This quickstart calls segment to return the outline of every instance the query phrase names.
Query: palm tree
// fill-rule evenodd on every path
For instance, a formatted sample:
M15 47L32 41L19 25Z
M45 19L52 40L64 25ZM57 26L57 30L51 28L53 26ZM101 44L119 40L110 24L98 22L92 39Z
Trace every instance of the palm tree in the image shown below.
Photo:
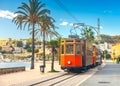
M45 15L42 16L41 19L42 22L39 23L41 27L41 28L36 30L36 34L38 34L40 31L40 34L43 38L43 66L45 67L46 66L45 63L45 41L46 37L51 36L49 37L55 36L59 36L59 35L56 30L55 32L56 27L57 28L54 24L55 20L51 17L45 14ZM43 71L44 73L44 68Z
M32 30L32 52L31 65L31 69L34 69L34 38L35 26L40 27L40 24L39 24L41 21L42 14L43 15L48 13L49 15L50 11L51 10L45 9L44 10L45 4L42 4L44 3L37 1L39 0L29 0L29 4L27 4L23 2L22 5L23 6L18 7L19 11L15 12L17 15L12 21L13 22L18 26L16 27L22 29L23 28L24 30L26 26L28 26L28 30Z
M86 28L82 29L81 35L87 40L89 41L93 41L94 39L94 33L90 27L84 27Z
M57 50L55 48L59 46L58 41L59 40L52 40L47 44L50 46L52 50L52 60L51 71L55 71L54 66L54 57L57 52Z
M57 40L58 42L58 53L59 63L60 65L60 42L62 38L60 35Z

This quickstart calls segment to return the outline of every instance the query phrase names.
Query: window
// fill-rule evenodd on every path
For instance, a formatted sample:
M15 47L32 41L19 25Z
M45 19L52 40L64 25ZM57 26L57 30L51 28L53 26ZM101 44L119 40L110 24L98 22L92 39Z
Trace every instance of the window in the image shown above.
M77 44L76 47L76 54L80 54L80 45Z
M62 45L61 52L61 54L64 54L64 45Z
M73 54L73 44L69 44L67 45L66 46L66 54Z

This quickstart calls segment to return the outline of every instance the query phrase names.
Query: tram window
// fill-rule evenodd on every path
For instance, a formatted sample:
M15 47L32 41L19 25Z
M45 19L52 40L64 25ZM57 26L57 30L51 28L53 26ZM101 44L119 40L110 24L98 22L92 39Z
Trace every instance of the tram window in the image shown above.
M76 47L76 54L80 54L80 45L77 44Z
M84 57L85 47L83 44L82 47L81 53Z
M64 46L62 44L61 54L64 54Z
M66 54L73 54L73 45L71 44L67 45L66 46Z

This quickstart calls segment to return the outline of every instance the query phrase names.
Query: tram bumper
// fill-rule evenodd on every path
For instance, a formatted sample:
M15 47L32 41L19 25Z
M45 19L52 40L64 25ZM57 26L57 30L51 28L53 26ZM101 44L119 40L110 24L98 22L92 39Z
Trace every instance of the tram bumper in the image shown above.
M80 67L72 67L68 66L66 67L62 67L60 68L66 72L80 72L82 68Z

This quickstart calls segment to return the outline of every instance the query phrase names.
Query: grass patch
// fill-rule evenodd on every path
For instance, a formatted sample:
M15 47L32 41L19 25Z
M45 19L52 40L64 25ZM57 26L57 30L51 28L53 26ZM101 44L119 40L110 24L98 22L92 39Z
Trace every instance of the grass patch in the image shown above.
M47 71L50 73L61 72L56 70L50 70L52 71Z

